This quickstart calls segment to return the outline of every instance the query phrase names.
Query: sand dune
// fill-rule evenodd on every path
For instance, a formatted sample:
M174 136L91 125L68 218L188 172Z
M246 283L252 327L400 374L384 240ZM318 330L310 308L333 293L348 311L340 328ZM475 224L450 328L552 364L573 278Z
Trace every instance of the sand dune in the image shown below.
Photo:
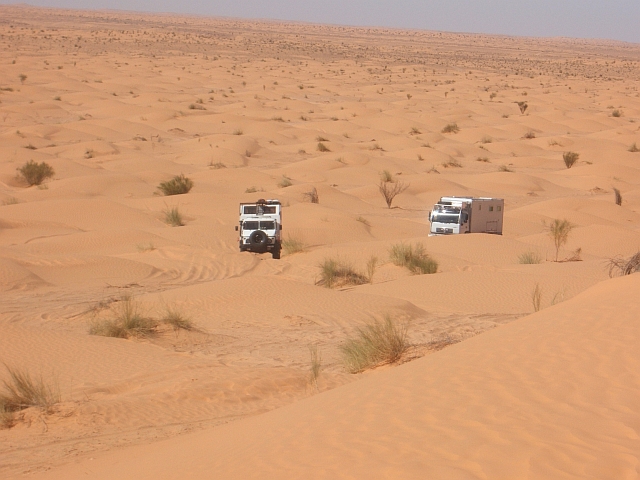
M609 279L609 259L634 255L640 248L640 74L638 45L590 40L520 38L112 12L96 12L0 6L0 362L57 386L62 400L49 409L31 407L12 413L11 428L0 422L0 478L18 478L31 473L46 478L270 478L274 477L353 478L633 478L637 473L637 378L636 277ZM428 212L442 195L492 196L505 199L504 235L429 236ZM386 316L408 325L409 348L398 362L358 374L347 373L339 347L362 326ZM283 203L283 236L289 243L280 260L237 249L238 203L277 198ZM123 339L89 335L91 325L115 317L127 298L158 325L150 337ZM422 245L439 266L436 275L416 275L390 261L390 249L396 244ZM348 264L366 283L330 289L322 286L320 265L330 258ZM56 173L40 185L29 186L16 172L30 160L48 163ZM182 173L195 183L188 195L163 196L158 185ZM557 252L547 228L555 219L571 221L573 228ZM384 177L407 187L388 207L378 188ZM191 321L191 330L174 329L161 321L169 309ZM310 346L319 349L323 366L317 384L310 379ZM170 227L165 214L177 207L184 225ZM580 155L570 169L562 158L567 151ZM0 365L0 389L9 372ZM314 188L319 202L308 201Z

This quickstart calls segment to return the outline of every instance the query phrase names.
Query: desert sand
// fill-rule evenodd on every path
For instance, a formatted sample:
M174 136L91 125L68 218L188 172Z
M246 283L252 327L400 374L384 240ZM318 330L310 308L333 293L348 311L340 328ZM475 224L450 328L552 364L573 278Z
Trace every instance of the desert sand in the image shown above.
M0 363L56 385L62 401L46 410L34 406L15 413L11 428L0 428L0 478L85 478L424 478L461 479L640 478L640 370L639 275L610 279L608 259L633 255L640 249L640 151L640 45L600 40L542 39L115 12L91 12L0 5ZM443 194L505 198L504 234L429 237L428 211ZM407 325L410 347L399 362L354 374L345 371L339 348L358 328L386 315ZM283 202L284 237L304 246L277 259L237 250L238 203L274 197ZM113 315L127 295L150 317L158 318L170 307L194 323L189 331L162 326L150 337L122 339L88 334L92 324ZM330 288L319 285L321 261L337 257L363 273L371 256L379 258L371 283ZM389 249L396 244L422 244L440 266L434 275L415 275L389 261ZM28 186L15 172L29 160L51 164L56 174L38 186ZM384 170L409 187L388 208L377 187ZM196 185L187 195L161 196L158 184L182 173ZM555 219L568 219L574 226L558 257L547 227ZM310 344L322 353L322 369L316 385L310 378ZM183 213L184 226L167 226L163 212L175 206ZM565 167L564 152L580 154L573 168ZM316 187L320 203L310 203L304 194ZM537 256L539 264L520 263L524 252ZM542 293L539 309L532 299L536 287ZM455 123L460 131L443 134L444 126ZM9 380L7 369L0 365L0 380Z

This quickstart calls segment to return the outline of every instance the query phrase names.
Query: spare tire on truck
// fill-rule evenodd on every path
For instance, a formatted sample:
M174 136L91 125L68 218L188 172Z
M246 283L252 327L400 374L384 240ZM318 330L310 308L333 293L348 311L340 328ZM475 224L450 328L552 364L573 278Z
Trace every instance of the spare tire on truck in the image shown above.
M266 248L268 242L268 238L265 232L261 230L257 230L251 233L249 238L251 246L255 249L261 249Z

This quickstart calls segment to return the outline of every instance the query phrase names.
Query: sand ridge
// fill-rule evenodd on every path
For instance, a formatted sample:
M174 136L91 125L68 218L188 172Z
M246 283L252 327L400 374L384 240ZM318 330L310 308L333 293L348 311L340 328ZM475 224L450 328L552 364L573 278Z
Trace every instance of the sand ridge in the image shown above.
M206 479L205 468L227 469L226 478L257 476L244 468L287 469L295 476L332 477L404 472L409 479L431 464L435 478L618 478L633 471L635 418L627 401L637 390L632 313L637 279L609 280L606 261L614 255L632 256L640 247L640 152L640 95L638 90L640 47L618 41L522 38L113 12L95 12L0 5L0 361L57 381L64 401L47 414L34 408L23 411L12 429L0 429L0 476L11 478L51 469L50 478L69 478L86 467L89 457L120 464L125 472L139 451L153 464L164 447L190 453L194 465L161 471L168 479L185 472ZM359 327L386 314L409 323L410 350L398 367L385 367L360 375L347 374L338 347ZM503 236L428 237L428 211L442 194L504 197L505 227ZM237 251L238 202L278 197L283 202L284 235L305 245L301 253L285 253L281 259ZM165 327L152 338L124 340L88 335L92 321L109 317L127 295L133 296L146 314L158 319L169 305L192 319L195 329L186 333ZM331 290L318 285L321 261L337 257L363 273L372 255L379 259L372 283ZM436 275L414 275L388 260L391 245L421 243L440 265ZM26 187L15 171L29 160L51 164L56 175L39 187ZM562 261L579 253L579 261L553 263L556 252L546 230L550 221L566 218L575 226L558 256ZM159 196L157 184L183 173L196 183L189 195ZM377 187L384 171L409 186L388 209ZM381 443L366 443L390 427L379 413L390 405L405 413L397 417L403 439L383 435ZM317 389L309 381L309 344L321 350L324 368ZM164 222L164 211L174 206L183 213L185 226L174 228ZM205 463L203 440L229 454ZM279 440L270 433L241 448L247 431L282 432ZM313 459L313 430L318 432L324 460ZM562 159L567 150L579 153L577 164L567 170ZM521 264L518 257L527 251L539 256L541 264ZM541 311L533 316L532 291L542 289ZM483 444L509 453L507 467ZM303 195L316 187L320 203L310 204ZM566 377L554 375L562 364L571 365ZM442 133L445 125L456 123L459 133ZM614 204L614 188L622 192L622 206ZM571 382L565 397L560 387L563 377ZM285 453L295 446L300 463ZM333 409L341 414L321 426Z

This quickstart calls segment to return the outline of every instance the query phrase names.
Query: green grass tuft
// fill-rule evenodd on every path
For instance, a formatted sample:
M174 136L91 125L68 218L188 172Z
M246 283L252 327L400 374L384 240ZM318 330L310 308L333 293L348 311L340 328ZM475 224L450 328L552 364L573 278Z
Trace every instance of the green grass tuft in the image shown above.
M89 334L94 335L118 338L141 337L146 337L152 335L155 331L157 326L155 322L142 314L136 301L131 296L126 296L118 303L112 318L95 320L90 323Z
M390 257L392 262L398 266L405 267L415 274L432 274L437 273L438 263L427 254L422 243L418 243L414 245L401 243L392 246L390 250Z
M532 251L528 251L523 253L518 256L518 264L540 264L543 260L541 255L537 252Z
M0 412L1 416L0 421L6 425L12 421L11 413L17 411L27 408L32 407L48 408L55 404L60 402L60 394L57 382L46 382L42 376L33 379L28 372L14 369L5 365L9 374L9 380L3 381L3 390L0 394Z
M368 278L364 275L358 272L349 264L343 261L329 258L324 260L319 264L320 272L320 280L316 282L318 285L322 285L328 288L338 287L346 285L360 285L368 283Z
M158 189L166 196L185 194L189 192L193 188L194 184L192 180L187 177L183 174L174 176L171 180L159 184Z

